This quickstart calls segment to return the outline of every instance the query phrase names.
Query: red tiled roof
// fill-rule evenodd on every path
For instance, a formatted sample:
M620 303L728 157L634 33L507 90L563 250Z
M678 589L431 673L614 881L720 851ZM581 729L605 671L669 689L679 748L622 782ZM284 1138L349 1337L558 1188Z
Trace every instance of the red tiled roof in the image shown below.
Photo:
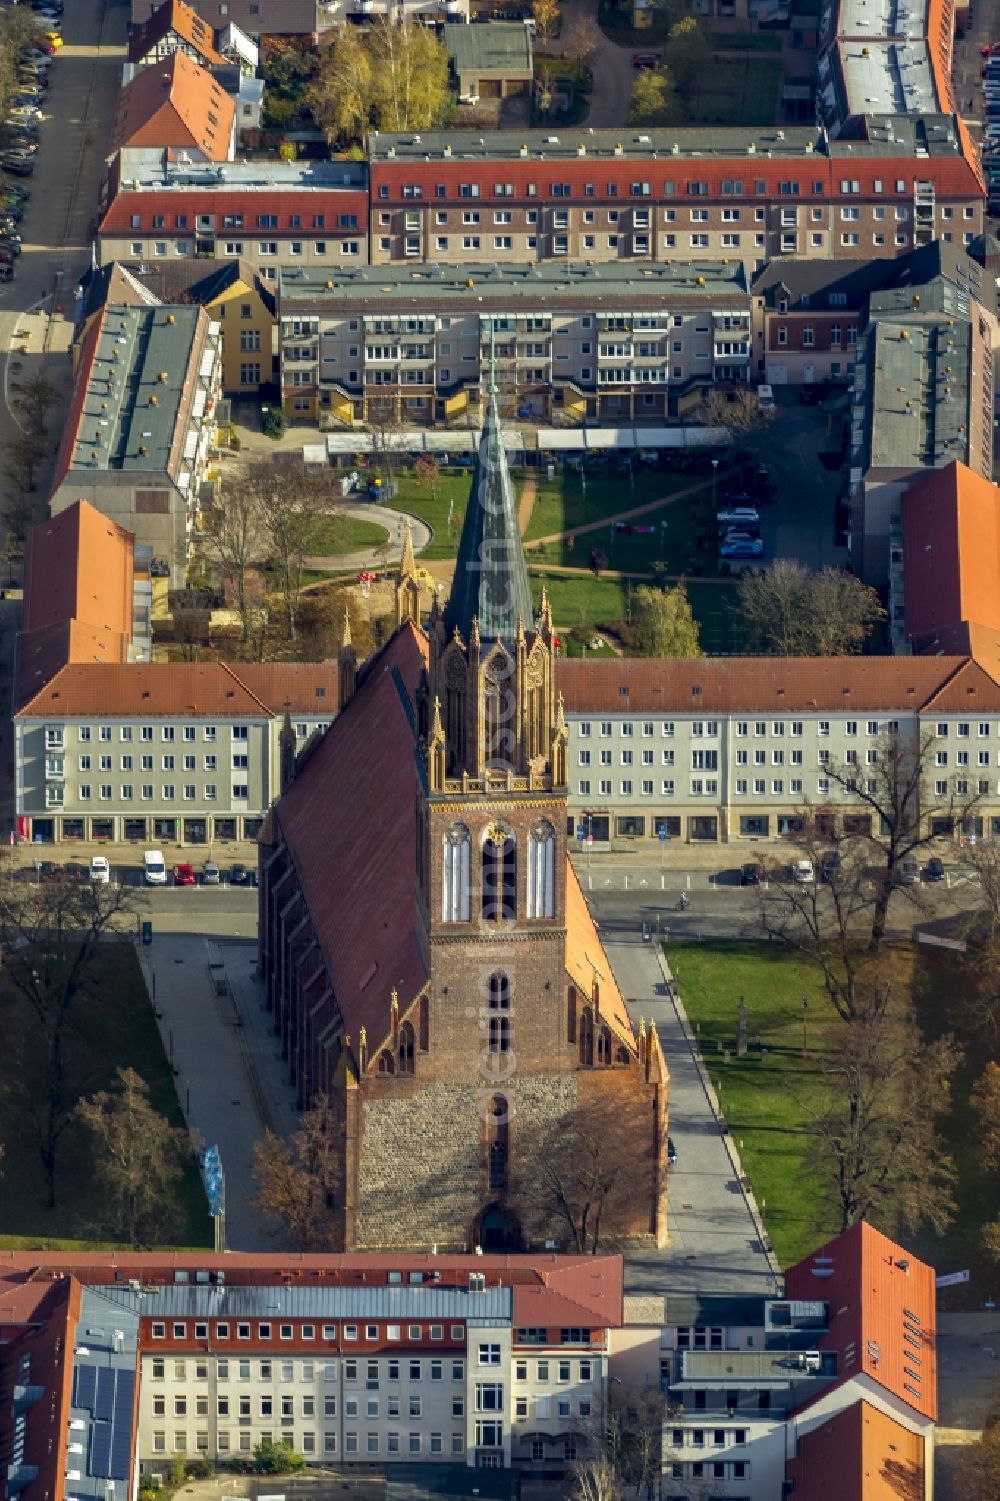
M75 1324L79 1311L79 1285L69 1279L54 1280L32 1276L33 1266L30 1262L5 1268L0 1275L0 1388L9 1393L19 1382L19 1362L22 1356L30 1356L30 1386L42 1387L45 1397L25 1409L22 1466L38 1470L27 1492L50 1497L63 1496L69 1433L69 1406ZM9 1443L4 1445L5 1463L11 1460Z
M325 717L334 715L338 708L339 684L337 663L332 660L318 663L233 663L230 669L258 700L264 703L274 716L283 716L287 704L291 714Z
M236 103L220 87L210 73L179 50L167 60L143 69L121 90L109 148L113 153L126 146L148 146L198 149L209 161L224 162L229 158Z
M323 1254L290 1252L268 1253L244 1252L124 1251L82 1252L17 1251L2 1249L0 1253L0 1289L20 1287L34 1273L60 1272L93 1286L139 1277L142 1282L174 1284L177 1269L222 1270L230 1285L281 1284L289 1277L297 1285L370 1286L390 1272L421 1270L428 1276L439 1273L442 1286L468 1286L468 1272L483 1273L488 1286L539 1286L598 1317L620 1320L622 1304L622 1259L620 1255L455 1253L408 1252ZM0 1301L0 1324L5 1321Z
M16 646L15 709L25 706L70 663L123 663L127 660L128 638L120 634L104 631L77 620L70 620L18 634Z
M779 197L779 184L793 179L800 186L794 201L823 203L841 197L840 182L845 179L860 182L860 198L885 198L884 187L900 178L911 184L915 176L933 181L940 196L965 196L982 192L975 170L961 156L920 158L880 156L828 157L812 154L774 160L735 151L731 157L652 159L644 155L612 161L585 157L545 161L519 157L518 137L512 136L510 160L461 161L457 160L373 160L370 169L373 202L382 186L388 187L388 201L404 201L405 184L433 182L445 186L445 199L459 199L461 184L478 184L480 202L511 202L537 196L545 202L552 197L552 184L569 184L569 198L585 199L587 183L596 188L595 203L613 197L620 202L686 201L689 182L707 183L707 194L699 192L697 198L722 199L724 181L740 178L748 190L744 198L731 202L754 202L756 181L767 184L761 202ZM632 193L637 178L651 185L648 197ZM497 197L496 183L513 186L513 193Z
M192 663L68 664L48 684L18 711L20 717L54 716L69 717L213 716L259 719L272 717L266 705L244 684L227 664L219 662Z
M99 235L132 235L132 216L139 216L139 228L152 230L154 216L162 216L166 229L176 229L178 216L186 216L186 227L193 232L196 214L215 213L220 228L226 218L241 226L232 233L258 234L258 215L268 213L277 217L277 225L267 230L269 236L332 240L366 234L368 225L368 199L364 188L295 188L274 184L265 193L225 186L185 186L183 190L131 190L121 185L119 175L112 173L116 189L99 224ZM343 229L337 223L339 214L354 214L357 218L357 227ZM315 228L312 221L317 214L325 215L325 227Z
M129 38L128 57L131 62L139 62L172 32L195 49L207 66L223 66L226 60L215 48L213 28L207 24L197 12L181 0L164 0L141 26L136 29Z
M817 1340L818 1349L837 1352L839 1385L864 1375L925 1419L935 1421L937 1413L936 1326L936 1291L934 1270L867 1223L861 1221L788 1270L785 1281L786 1296L794 1300L827 1302L829 1310L829 1330Z
M86 501L79 501L58 515L34 526L28 534L25 552L23 630L31 631L73 618L115 634L129 635L132 624L134 535L107 518Z
M915 640L932 635L965 619L1000 630L1000 489L955 460L943 469L932 471L907 488L902 504L906 626L908 636Z
M405 625L359 677L354 696L317 747L303 772L275 804L274 815L288 849L347 1030L355 1036L363 1024L372 1040L383 1036L389 1025L390 992L397 988L402 1011L417 997L429 976L416 936L416 902L412 856L408 852L417 784L412 717L419 680L427 660L427 639L411 625ZM330 851L351 850L349 882L330 878Z
M799 1434L795 1456L789 1461L788 1478L794 1480L796 1501L900 1501L925 1495L925 1435L915 1433L867 1402L858 1401L814 1428Z
M858 657L826 658L589 659L560 659L557 664L557 688L564 696L566 713L631 714L644 712L723 713L745 710L814 712L852 708L860 712L919 709L933 701L966 661L960 657Z
M961 666L928 701L925 707L926 712L937 711L949 713L975 712L979 710L994 712L1000 711L1000 688L995 680L977 661L965 660Z

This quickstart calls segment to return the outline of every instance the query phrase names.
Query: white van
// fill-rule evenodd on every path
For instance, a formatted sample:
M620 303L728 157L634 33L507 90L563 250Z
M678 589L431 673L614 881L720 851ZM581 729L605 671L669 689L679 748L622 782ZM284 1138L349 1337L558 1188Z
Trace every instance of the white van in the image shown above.
M775 407L773 389L770 384L760 384L757 388L757 395L760 408L764 411L773 411Z
M148 885L167 885L167 874L163 854L157 850L146 850L143 857L144 882Z
M90 881L95 884L109 884L110 878L110 868L108 858L102 855L94 855L90 863Z

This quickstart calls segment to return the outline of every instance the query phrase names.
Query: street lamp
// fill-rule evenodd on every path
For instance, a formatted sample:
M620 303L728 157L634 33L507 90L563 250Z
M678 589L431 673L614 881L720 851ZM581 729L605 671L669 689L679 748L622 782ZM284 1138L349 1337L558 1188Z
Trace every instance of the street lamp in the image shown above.
M803 1036L802 1051L804 1057L807 1051L807 1025L808 1003L808 997L804 994L801 999Z
M716 458L711 459L713 481L712 484L712 494L713 512L717 509L717 472L720 461Z

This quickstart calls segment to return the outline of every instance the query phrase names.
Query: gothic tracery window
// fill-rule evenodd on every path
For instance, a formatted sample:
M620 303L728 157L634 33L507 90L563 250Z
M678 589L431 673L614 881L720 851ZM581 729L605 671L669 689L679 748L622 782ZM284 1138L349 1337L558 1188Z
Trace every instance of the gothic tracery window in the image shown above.
M513 921L516 917L516 846L513 832L500 823L494 823L487 829L483 845L482 865L483 881L483 918L487 921Z
M508 975L502 971L497 971L490 975L488 1001L488 1045L490 1053L507 1053L510 1049L510 984Z
M455 823L446 832L443 842L442 894L442 921L447 922L461 922L470 920L470 862L471 836L465 824Z
M398 1073L414 1073L414 1031L412 1025L408 1022L404 1022L399 1030L398 1053Z
M527 896L527 918L552 918L555 914L555 829L548 820L542 819L531 830L528 847Z

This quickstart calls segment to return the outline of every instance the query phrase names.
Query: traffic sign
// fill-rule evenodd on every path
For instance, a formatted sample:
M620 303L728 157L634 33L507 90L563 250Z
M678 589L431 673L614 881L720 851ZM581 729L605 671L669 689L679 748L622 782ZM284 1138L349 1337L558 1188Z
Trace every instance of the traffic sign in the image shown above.
M970 1273L967 1269L954 1273L937 1276L935 1280L937 1288L945 1288L970 1282Z
M585 841L586 835L586 827L582 824L576 825L576 839L581 843Z
M667 833L665 825L660 824L658 831L658 838L661 843L666 841L667 837Z

